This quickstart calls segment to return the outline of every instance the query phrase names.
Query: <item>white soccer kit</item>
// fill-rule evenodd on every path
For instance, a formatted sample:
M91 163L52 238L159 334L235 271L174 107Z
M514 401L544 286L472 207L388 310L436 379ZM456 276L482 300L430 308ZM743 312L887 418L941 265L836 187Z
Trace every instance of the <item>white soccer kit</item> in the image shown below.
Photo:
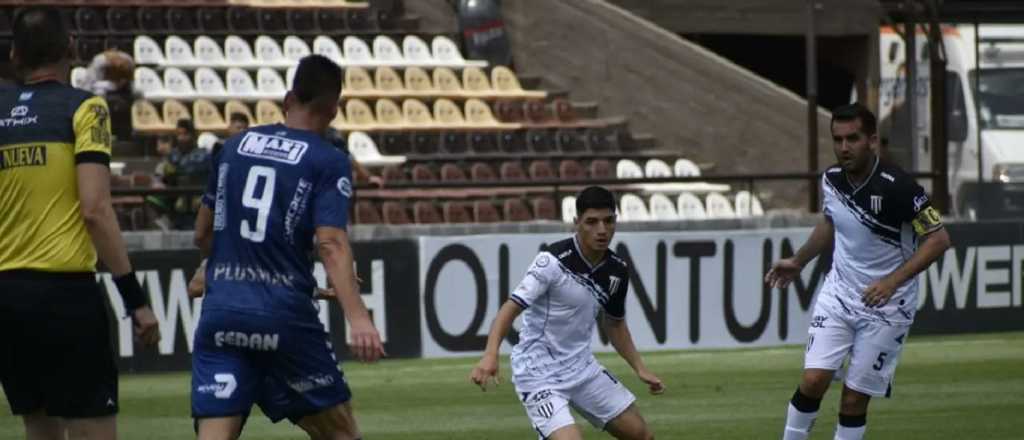
M512 351L512 379L534 427L543 438L559 428L575 423L568 407L573 406L596 427L601 428L628 408L635 400L635 396L597 362L590 348L597 317L602 310L611 319L623 319L625 295L628 289L628 267L610 249L602 263L593 266L583 257L575 237L551 244L547 250L539 253L529 268L523 280L513 292L510 299L524 309L518 343Z
M930 203L923 189L908 175L895 166L876 160L872 172L862 185L853 187L842 168L837 166L828 169L822 179L824 215L835 227L833 263L820 292L810 327L804 368L838 370L848 354L850 358L845 383L851 389L875 396L888 395L893 376L916 310L918 289L916 277L899 286L887 304L873 308L863 305L863 293L869 286L893 272L916 252L918 239L942 228L941 219Z

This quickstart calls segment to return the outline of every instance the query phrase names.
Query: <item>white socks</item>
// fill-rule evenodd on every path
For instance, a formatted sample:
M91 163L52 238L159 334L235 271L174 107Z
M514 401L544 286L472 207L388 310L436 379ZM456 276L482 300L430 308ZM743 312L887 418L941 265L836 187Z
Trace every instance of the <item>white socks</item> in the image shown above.
M866 415L852 416L841 414L839 416L839 423L836 430L834 440L862 440L866 429Z
M786 423L783 440L806 440L813 426L818 414L816 410L813 412L802 412L795 407L791 402L788 407Z

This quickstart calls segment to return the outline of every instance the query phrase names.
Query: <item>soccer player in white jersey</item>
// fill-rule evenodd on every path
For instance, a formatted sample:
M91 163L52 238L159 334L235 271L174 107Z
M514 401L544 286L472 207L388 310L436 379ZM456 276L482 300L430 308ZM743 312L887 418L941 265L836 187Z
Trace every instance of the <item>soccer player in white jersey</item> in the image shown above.
M825 171L822 181L824 215L807 241L794 256L776 262L764 281L775 288L786 288L806 264L834 245L833 263L819 294L810 326L802 379L790 402L783 440L802 440L807 438L814 423L820 403L836 372L848 357L835 440L860 440L865 434L867 409L871 397L890 396L893 376L916 311L918 288L916 276L949 248L950 240L938 214L919 185L898 167L881 161L877 153L876 117L860 103L834 109L831 125L835 154L839 163Z
M471 374L471 380L485 390L489 382L498 383L499 347L518 315L524 314L518 343L512 351L512 380L534 428L542 439L565 440L583 439L570 410L571 405L597 428L606 430L618 439L649 440L655 437L634 404L636 398L621 382L598 363L591 351L591 343L598 316L603 312L604 329L616 351L632 368L654 395L665 391L661 380L648 370L636 349L624 318L624 301L628 288L629 270L625 262L609 249L616 225L615 198L607 189L594 186L580 191L576 203L575 236L553 244L537 255L522 281L499 311L490 332L485 353Z

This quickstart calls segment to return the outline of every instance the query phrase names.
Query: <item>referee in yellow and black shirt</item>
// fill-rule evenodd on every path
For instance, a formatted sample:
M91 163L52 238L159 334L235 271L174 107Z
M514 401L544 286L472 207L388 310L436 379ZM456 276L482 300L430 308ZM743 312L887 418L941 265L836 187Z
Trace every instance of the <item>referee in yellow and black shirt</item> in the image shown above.
M109 328L106 300L95 277L97 255L114 276L119 292L134 323L136 337L145 344L155 344L160 338L157 323L131 267L110 200L110 120L105 100L67 85L71 40L56 9L32 7L19 11L14 20L12 62L20 78L19 87L0 91L0 336L0 381L13 412L23 417L27 439L116 439L115 415L118 409L118 378Z

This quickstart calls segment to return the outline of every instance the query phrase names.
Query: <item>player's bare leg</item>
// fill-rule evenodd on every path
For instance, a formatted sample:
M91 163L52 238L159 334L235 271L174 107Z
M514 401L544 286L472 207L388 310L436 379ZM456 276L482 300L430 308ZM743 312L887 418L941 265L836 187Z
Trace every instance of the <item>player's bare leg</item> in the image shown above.
M117 438L116 427L116 416L112 416L83 418L67 418L63 419L63 423L67 430L67 440L112 440Z
M804 370L799 388L794 394L788 407L786 424L782 440L806 440L817 416L821 400L827 391L835 372L831 370L809 368Z
M359 440L361 436L350 404L346 402L327 409L313 415L302 418L297 424L306 431L312 440Z
M652 440L655 438L653 432L648 426L646 422L635 405L630 405L624 412L610 421L604 428L616 438L620 440Z
M547 439L552 440L582 440L583 438L578 426L574 424L570 424L557 429L548 436Z
M857 391L844 386L842 393L839 415L839 423L837 426L835 440L858 440L862 439L866 430L866 415L871 396Z
M43 410L39 410L30 414L27 414L22 417L26 432L26 436L27 440L64 440L64 428L61 419L47 416Z
M202 418L198 420L198 440L235 440L240 436L243 420L243 416L232 416L230 417L220 417Z

